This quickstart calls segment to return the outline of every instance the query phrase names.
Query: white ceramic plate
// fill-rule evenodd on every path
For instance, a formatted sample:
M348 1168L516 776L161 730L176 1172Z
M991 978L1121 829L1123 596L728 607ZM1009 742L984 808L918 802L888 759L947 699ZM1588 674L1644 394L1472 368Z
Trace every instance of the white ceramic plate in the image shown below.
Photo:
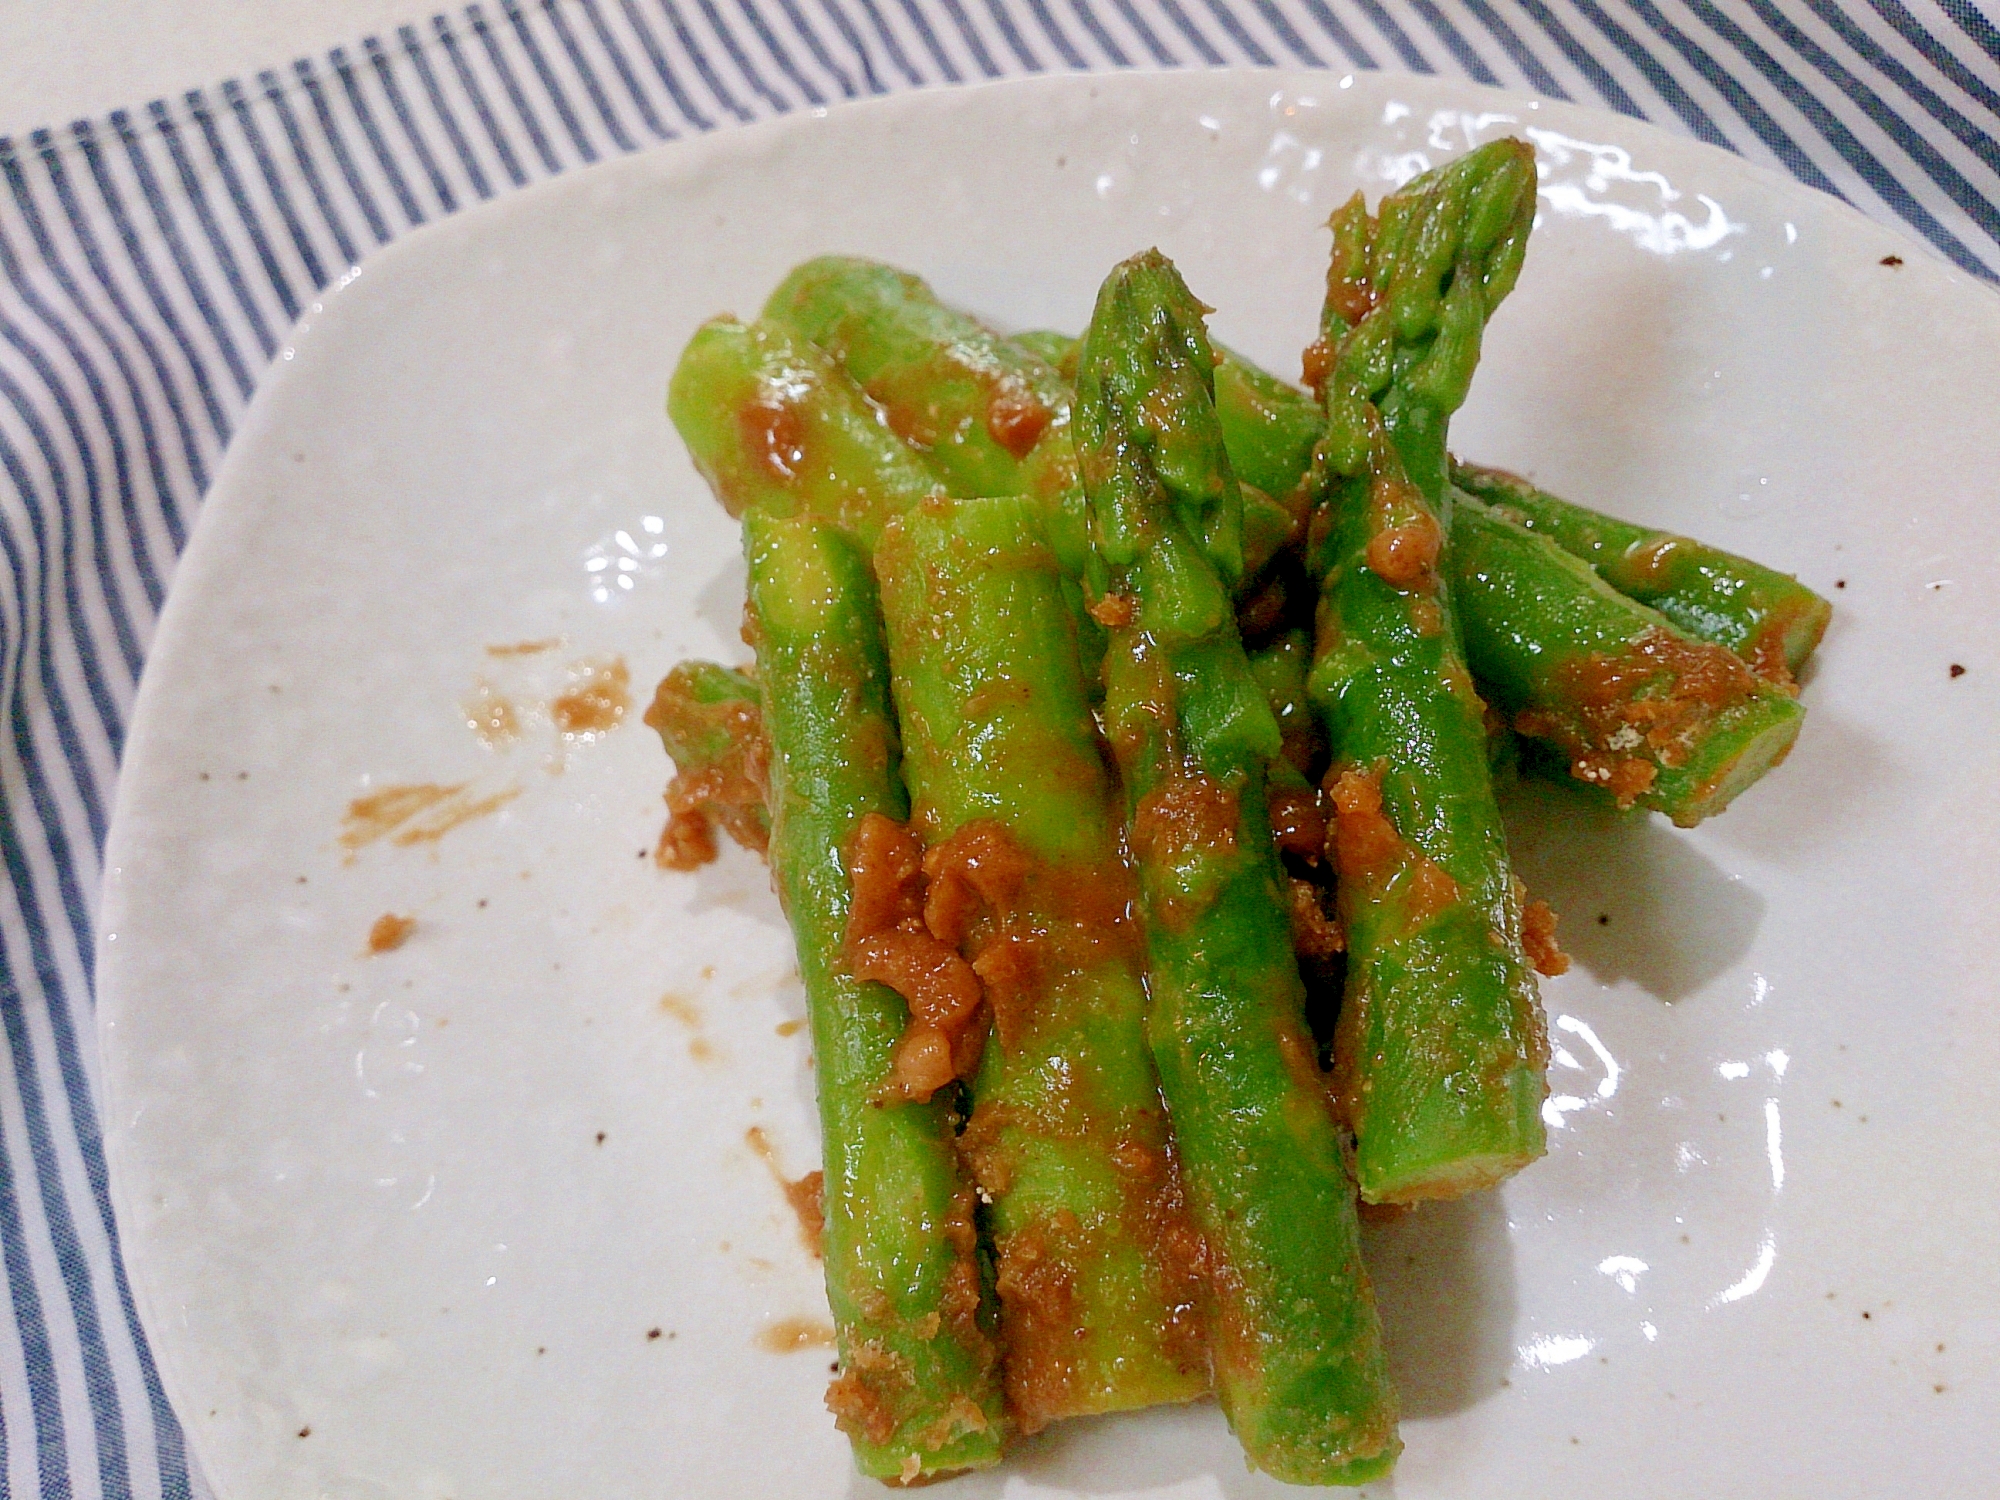
M1057 80L903 98L712 138L595 168L424 230L371 261L302 323L234 446L179 575L140 698L112 841L100 977L109 1141L124 1247L170 1393L225 1500L844 1495L860 1484L821 1404L828 1352L767 1353L768 1329L825 1318L817 1272L745 1131L760 1126L786 1173L814 1163L810 1070L788 938L759 863L734 851L692 877L651 866L666 761L634 711L613 733L563 740L547 707L588 661L627 663L636 700L682 655L741 657L735 529L708 498L660 411L671 362L702 317L755 307L790 263L833 248L892 258L1002 325L1080 327L1107 267L1152 242L1178 259L1224 339L1287 373L1314 324L1329 208L1503 131L1527 131L1544 159L1543 217L1519 289L1500 314L1454 446L1620 512L1693 532L1796 571L1838 603L1792 763L1709 828L1578 818L1551 798L1517 808L1522 872L1563 914L1576 969L1544 987L1556 1050L1550 1157L1499 1192L1373 1232L1370 1246L1408 1416L1395 1496L1973 1496L2000 1470L2000 1128L1994 851L1999 842L2000 300L1826 198L1630 121L1430 80L1240 73ZM1054 1429L956 1495L1263 1496L1210 1405ZM506 799L435 840L340 842L353 799L418 784L467 788L428 819ZM519 735L489 746L467 728L483 690L513 706ZM387 912L416 919L400 950L364 957L370 924Z

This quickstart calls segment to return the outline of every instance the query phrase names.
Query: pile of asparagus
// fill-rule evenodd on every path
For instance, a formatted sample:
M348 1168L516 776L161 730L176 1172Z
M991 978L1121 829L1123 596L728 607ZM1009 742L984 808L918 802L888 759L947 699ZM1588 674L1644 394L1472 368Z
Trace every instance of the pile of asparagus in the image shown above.
M708 815L767 853L796 937L816 1048L825 1161L825 1267L840 1364L827 1400L866 1473L901 1483L997 1462L1006 1429L1215 1393L1251 1464L1291 1483L1355 1484L1388 1472L1401 1446L1356 1212L1487 1188L1542 1154L1546 1045L1533 967L1560 968L1551 919L1511 875L1493 777L1516 759L1687 825L1719 810L1789 750L1802 716L1792 677L1826 625L1826 603L1788 577L1696 543L1613 521L1447 456L1447 421L1465 397L1486 322L1518 276L1536 201L1532 151L1505 139L1335 216L1323 324L1305 359L1310 395L1210 344L1200 304L1157 251L1134 256L1105 280L1087 334L999 336L890 267L838 257L799 266L752 324L719 317L696 333L671 382L669 413L719 500L744 522L753 671L684 663L663 683L651 714L678 766L669 854L700 858ZM1307 983L1338 979L1337 1020L1315 1037Z

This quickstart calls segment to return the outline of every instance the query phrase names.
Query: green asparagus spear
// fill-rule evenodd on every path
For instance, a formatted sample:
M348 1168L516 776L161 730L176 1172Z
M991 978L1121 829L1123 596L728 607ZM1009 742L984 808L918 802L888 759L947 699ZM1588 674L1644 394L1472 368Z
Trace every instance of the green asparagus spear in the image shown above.
M1011 497L926 501L886 530L876 554L914 818L936 864L940 850L967 849L966 879L981 890L987 915L967 937L993 1009L994 1029L973 1082L974 1109L960 1144L991 1207L1010 1411L1030 1430L1057 1418L1189 1399L1207 1390L1206 1356L1195 1301L1194 1238L1181 1205L1164 1112L1145 1040L1140 938L1127 913L1133 895L1059 570L1033 500Z
M777 518L758 508L745 517L750 611L770 740L771 863L795 935L817 1059L825 1177L824 1265L841 1369L827 1397L864 1473L904 1481L997 1462L1002 1438L997 1352L983 1320L972 1189L961 1177L950 1116L942 1102L887 1101L881 1094L907 1014L902 1000L883 985L856 981L839 960L852 899L846 852L862 819L873 812L897 820L907 813L874 583L864 556L834 528L809 518Z
M1303 540L1312 498L1303 483L1325 422L1318 408L1293 388L1218 344L1214 374L1215 406L1225 445L1244 495L1245 577L1257 578L1275 556Z
M1311 656L1311 642L1305 631L1297 629L1283 632L1249 656L1251 670L1263 690L1279 727L1286 761L1302 773L1311 773L1322 743L1318 725L1314 719L1307 687Z
M1689 538L1624 522L1559 498L1506 471L1451 461L1452 483L1592 565L1611 587L1658 610L1685 633L1732 649L1761 676L1780 683L1797 674L1821 639L1831 616L1831 604L1787 574ZM1323 419L1309 396L1224 349L1215 377L1227 449L1241 476L1277 496L1290 493L1310 467L1311 441L1302 435Z
M1031 330L1011 336L1013 341L1054 369L1073 389L1075 382L1082 341L1076 336L1053 330Z
M1307 396L1216 344L1215 402L1243 495L1244 588L1256 581L1274 557L1303 538L1309 499L1301 486L1324 421L1319 409ZM1082 341L1058 332L1039 330L1013 336L1013 341L1049 363L1072 387L1076 380Z
M1522 905L1493 792L1481 704L1460 651L1449 583L1442 571L1446 423L1468 385L1485 319L1513 284L1532 219L1536 182L1533 152L1520 141L1494 141L1384 199L1378 223L1357 197L1333 216L1334 250L1317 364L1329 425L1314 460L1325 484L1313 523L1308 568L1322 580L1310 690L1330 740L1339 903L1348 946L1347 989L1335 1045L1337 1087L1356 1137L1356 1172L1366 1201L1399 1202L1453 1196L1493 1184L1543 1153L1546 1041L1538 995L1522 942Z
M1056 370L1028 349L940 302L921 278L881 264L853 257L823 256L797 266L768 298L763 317L792 329L827 351L874 400L892 429L926 460L951 494L970 496L1026 494L1040 502L1052 545L1069 576L1078 577L1087 548L1070 431L1070 393Z
M1098 548L1125 623L1113 629L1106 664L1105 726L1122 774L1129 844L1138 863L1153 997L1148 1028L1194 1214L1209 1249L1215 1378L1222 1406L1252 1465L1291 1483L1356 1484L1386 1474L1400 1449L1376 1314L1361 1260L1352 1191L1303 1014L1304 988L1291 949L1290 900L1266 808L1266 763L1280 753L1280 730L1240 642L1223 580L1240 564L1240 542L1228 515L1240 505L1215 412L1212 354L1197 304L1171 264L1155 250L1121 264L1103 285L1080 361L1078 440Z
M1454 478L1472 477L1498 504L1498 514L1538 532L1549 545L1600 567L1566 567L1513 541L1509 554L1522 569L1510 588L1505 568L1469 569L1469 555L1493 555L1495 510L1452 503L1448 552L1453 558L1452 587L1469 667L1477 681L1498 694L1509 717L1556 746L1560 766L1578 779L1666 813L1684 826L1716 812L1782 757L1796 735L1800 713L1749 682L1701 646L1727 647L1780 687L1790 684L1785 661L1802 661L1825 626L1826 602L1784 575L1694 542L1617 522L1538 491L1504 472L1453 463ZM1279 444L1270 435L1318 418L1305 394L1225 353L1216 373L1219 392L1227 370L1248 370L1268 408L1286 414L1284 427L1224 422L1232 463L1245 453L1274 485L1306 470L1294 443ZM1606 668L1638 639L1643 623L1670 633L1649 640L1609 697L1600 682L1590 728L1578 718L1578 684L1552 673L1550 663L1569 659L1571 679L1595 657ZM1617 600L1643 600L1649 591L1647 568L1626 561L1659 562L1668 609L1621 612ZM1721 701L1702 707L1676 686L1683 679ZM1655 738L1620 748L1609 742L1643 731ZM1652 707L1631 708L1632 693ZM1627 723L1634 710L1646 723Z
M1558 498L1503 470L1453 463L1454 483L1592 566L1614 589L1651 607L1689 634L1730 648L1767 680L1789 684L1820 642L1832 614L1829 602L1786 574L1683 536L1622 522Z
M873 423L868 399L822 352L774 325L716 323L703 330L676 373L672 408L699 463L731 508L764 507L781 514L807 514L845 525L864 546L872 546L889 514L937 485L895 435ZM1022 1398L1012 1404L1030 1426L1068 1412L1067 1364L1020 1355L1022 1348L1052 1342L1055 1319L1043 1308L1033 1329L1008 1316L1002 1331ZM796 422L814 433L832 432L843 440L816 449L827 460L787 474L774 471L753 445L746 457L739 434L760 429L764 420L743 417L741 407L763 400L771 387L793 407ZM1104 1372L1115 1356L1100 1352L1077 1365L1078 1401L1098 1400L1088 1411L1175 1397L1146 1386L1147 1369L1122 1386L1116 1369ZM1023 1177L1060 1175L1061 1161L1029 1132L1018 1139L1022 1156L1034 1158ZM1060 1265L1081 1264L1087 1276L1101 1273L1088 1263L1101 1247L1088 1240L1065 1247ZM1035 1278L1025 1272L1001 1283L1003 1297L1025 1278L1030 1292L1013 1296L1015 1306L1036 1309ZM1134 1036L1128 1061L1150 1074L1142 1037ZM1063 578L1059 587L1074 597L1075 580ZM1192 1338L1197 1366L1201 1358L1198 1327ZM1103 1389L1084 1389L1095 1378Z
M1217 415L1222 427L1225 446L1241 480L1279 498L1299 493L1311 465L1313 451L1324 429L1324 414L1304 393L1231 350L1218 346L1215 379Z
M713 826L719 824L742 846L762 853L768 845L770 827L763 786L767 759L757 682L745 673L703 661L686 661L675 666L659 684L644 721L659 734L677 772L666 794L670 817L654 857L667 868L691 869L715 857Z
M1221 344L1215 342L1214 402L1239 483L1256 486L1268 496L1289 497L1299 490L1324 424L1320 409L1304 393ZM1082 340L1050 329L1015 334L1012 341L1043 360L1074 387L1077 380Z
M754 507L776 516L807 514L837 524L871 547L884 522L939 487L935 478L882 422L860 390L815 345L773 324L718 318L700 327L682 355L669 385L668 410L696 465L730 515L741 517Z
M1616 591L1577 557L1463 493L1456 500L1449 555L1451 583L1470 663L1519 734L1551 744L1578 780L1604 789L1623 806L1642 805L1665 813L1683 827L1715 814L1790 751L1804 713L1794 692L1761 679L1733 652L1679 631L1666 617Z

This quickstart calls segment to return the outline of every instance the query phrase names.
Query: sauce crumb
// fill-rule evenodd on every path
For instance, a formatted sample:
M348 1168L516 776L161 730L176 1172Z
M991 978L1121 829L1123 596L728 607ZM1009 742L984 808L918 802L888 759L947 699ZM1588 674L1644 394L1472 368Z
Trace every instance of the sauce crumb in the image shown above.
M988 410L986 425L989 436L1018 461L1024 459L1050 424L1056 414L1017 379L1006 383L996 392Z
M1965 675L1967 669L1962 664L1956 663L1952 663L1949 667L1949 675L1951 679L1956 679Z
M372 955L389 952L402 947L417 926L415 919L393 914L384 914L375 921L370 929L367 942L367 952Z
M1136 615L1135 601L1129 596L1113 593L1107 593L1088 606L1088 612L1095 621L1107 629L1116 629L1130 625Z
M1551 977L1566 973L1572 961L1559 945L1556 935L1558 916L1545 901L1535 899L1527 902L1523 911L1523 947L1538 974Z
M1326 910L1318 885L1292 877L1290 883L1290 918L1294 948L1304 957L1327 961L1345 949L1344 934L1337 922Z
M587 660L573 664L570 670L571 686L550 703L551 718L566 739L595 737L617 728L630 707L629 672L622 657L612 657L608 662Z
M777 1036L788 1038L797 1034L804 1028L805 1022L801 1019L794 1018L778 1023L775 1029Z
M766 1352L777 1354L793 1353L810 1349L833 1347L834 1329L822 1320L800 1317L793 1317L780 1320L761 1330L756 1339L757 1346Z

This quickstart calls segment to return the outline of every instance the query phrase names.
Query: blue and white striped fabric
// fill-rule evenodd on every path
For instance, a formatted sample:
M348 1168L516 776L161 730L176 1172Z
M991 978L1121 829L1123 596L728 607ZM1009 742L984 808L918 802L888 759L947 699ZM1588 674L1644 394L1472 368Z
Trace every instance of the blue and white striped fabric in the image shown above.
M349 265L411 227L601 158L779 113L905 89L1060 70L1278 65L1441 73L1604 107L1731 149L1839 196L1976 276L2000 274L2000 25L1963 0L763 0L493 0L213 86L0 143L0 705L0 861L0 1017L7 1039L0 1094L0 1496L177 1498L206 1492L161 1390L118 1258L101 1147L91 1015L92 922L114 777L138 674L180 548L257 381L304 305Z

